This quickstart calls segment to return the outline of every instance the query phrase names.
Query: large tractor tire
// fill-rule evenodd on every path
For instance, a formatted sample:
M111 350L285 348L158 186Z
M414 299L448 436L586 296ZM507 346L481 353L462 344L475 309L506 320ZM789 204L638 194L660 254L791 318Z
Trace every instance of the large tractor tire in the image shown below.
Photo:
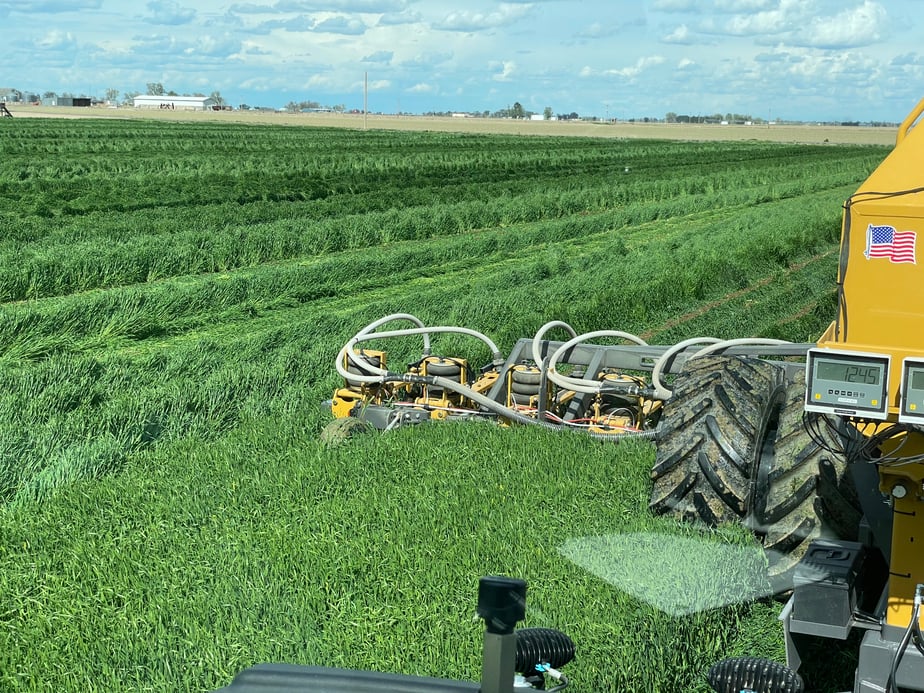
M822 427L819 431L826 445L821 445L808 434L803 423L805 388L804 372L800 371L787 387L777 426L772 455L763 459L755 488L752 527L763 539L763 545L768 557L771 583L785 589L791 586L793 571L812 540L825 536L853 540L857 538L861 511L848 466L842 455L831 452L839 446L833 435Z
M672 397L666 406L652 476L654 483L650 507L653 511L701 521L711 526L736 520L754 531L767 553L770 586L776 593L791 589L794 569L811 541L824 535L856 540L861 512L849 468L842 456L829 451L839 448L831 432L823 431L825 446L814 441L803 426L805 382L802 371L784 385L782 369L764 361L727 357L712 357L692 360L678 377Z
M723 356L709 356L690 360L675 382L672 396L665 406L660 425L663 432L658 439L656 460L651 473L653 484L650 508L658 514L670 513L688 520L699 520L711 526L730 521L744 521L749 513L763 445L769 425L783 393L783 374L779 367L762 360Z

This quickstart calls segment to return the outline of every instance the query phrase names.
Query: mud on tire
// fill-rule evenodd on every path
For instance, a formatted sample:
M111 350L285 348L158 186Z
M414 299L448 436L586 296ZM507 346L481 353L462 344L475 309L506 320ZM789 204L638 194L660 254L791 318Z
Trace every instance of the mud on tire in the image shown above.
M805 375L801 370L787 387L777 426L772 456L763 460L755 492L752 527L762 538L768 557L771 582L783 586L791 583L793 570L811 541L824 535L851 540L856 540L861 513L849 466L842 455L830 451L840 446L833 435L822 426L819 430L825 446L814 441L803 425Z
M658 438L656 458L651 474L653 485L650 507L657 514L671 513L690 520L699 520L711 526L724 522L745 520L750 509L762 444L772 415L783 394L783 376L780 368L764 361L739 357L709 356L689 361L675 383L672 397L666 405L661 421L663 434Z
M652 475L653 485L650 508L658 514L670 513L687 520L698 520L711 526L730 521L740 522L755 532L767 551L770 585L777 593L791 588L794 569L811 541L823 535L855 540L861 515L849 468L842 456L829 451L840 447L831 432L824 430L824 446L814 441L803 426L805 379L801 371L786 385L781 367L761 360L732 357L707 357L690 361L676 381L672 397L666 405Z

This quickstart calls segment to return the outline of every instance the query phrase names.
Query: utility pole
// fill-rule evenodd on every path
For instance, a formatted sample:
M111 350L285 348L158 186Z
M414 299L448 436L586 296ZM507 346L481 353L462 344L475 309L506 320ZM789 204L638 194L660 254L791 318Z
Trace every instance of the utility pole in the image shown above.
M367 128L368 97L368 72L364 72L364 89L363 112L363 129L366 130Z

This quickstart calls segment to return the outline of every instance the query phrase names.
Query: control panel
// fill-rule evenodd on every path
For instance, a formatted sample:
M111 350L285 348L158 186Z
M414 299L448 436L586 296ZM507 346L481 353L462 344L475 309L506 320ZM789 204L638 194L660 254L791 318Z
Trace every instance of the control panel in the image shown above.
M899 422L917 424L924 423L924 359L904 358L902 365L902 373L901 396L899 415Z
M889 355L825 349L810 349L807 354L806 375L807 388L806 392L805 409L809 411L870 419L885 420L888 415L888 393L889 371L891 359ZM922 399L916 406L924 421L924 389L922 389ZM921 365L922 379L920 383L924 388L924 361Z

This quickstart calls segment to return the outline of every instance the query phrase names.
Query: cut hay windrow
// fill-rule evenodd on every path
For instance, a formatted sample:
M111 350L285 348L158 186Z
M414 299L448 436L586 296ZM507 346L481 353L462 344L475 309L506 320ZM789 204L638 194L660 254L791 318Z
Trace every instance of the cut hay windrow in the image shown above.
M479 329L505 350L549 320L565 320L579 330L655 330L657 338L768 336L802 341L822 331L831 317L841 203L883 158L883 147L718 143L369 131L134 120L13 119L0 140L0 689L109 690L204 690L226 685L237 670L258 661L289 661L477 679L481 652L472 599L478 576L502 572L526 578L531 588L529 624L559 627L575 640L580 655L568 674L581 690L707 690L702 673L721 653L774 654L775 606L757 602L670 616L570 561L559 547L597 545L605 537L644 532L670 537L690 532L646 511L652 447L641 440L612 447L583 437L488 425L426 426L330 443L319 436L330 415L321 408L339 382L332 361L350 334L384 314L409 311L429 323ZM485 346L449 337L435 342L440 353L486 360ZM752 541L745 532L720 531L704 540L736 547Z

